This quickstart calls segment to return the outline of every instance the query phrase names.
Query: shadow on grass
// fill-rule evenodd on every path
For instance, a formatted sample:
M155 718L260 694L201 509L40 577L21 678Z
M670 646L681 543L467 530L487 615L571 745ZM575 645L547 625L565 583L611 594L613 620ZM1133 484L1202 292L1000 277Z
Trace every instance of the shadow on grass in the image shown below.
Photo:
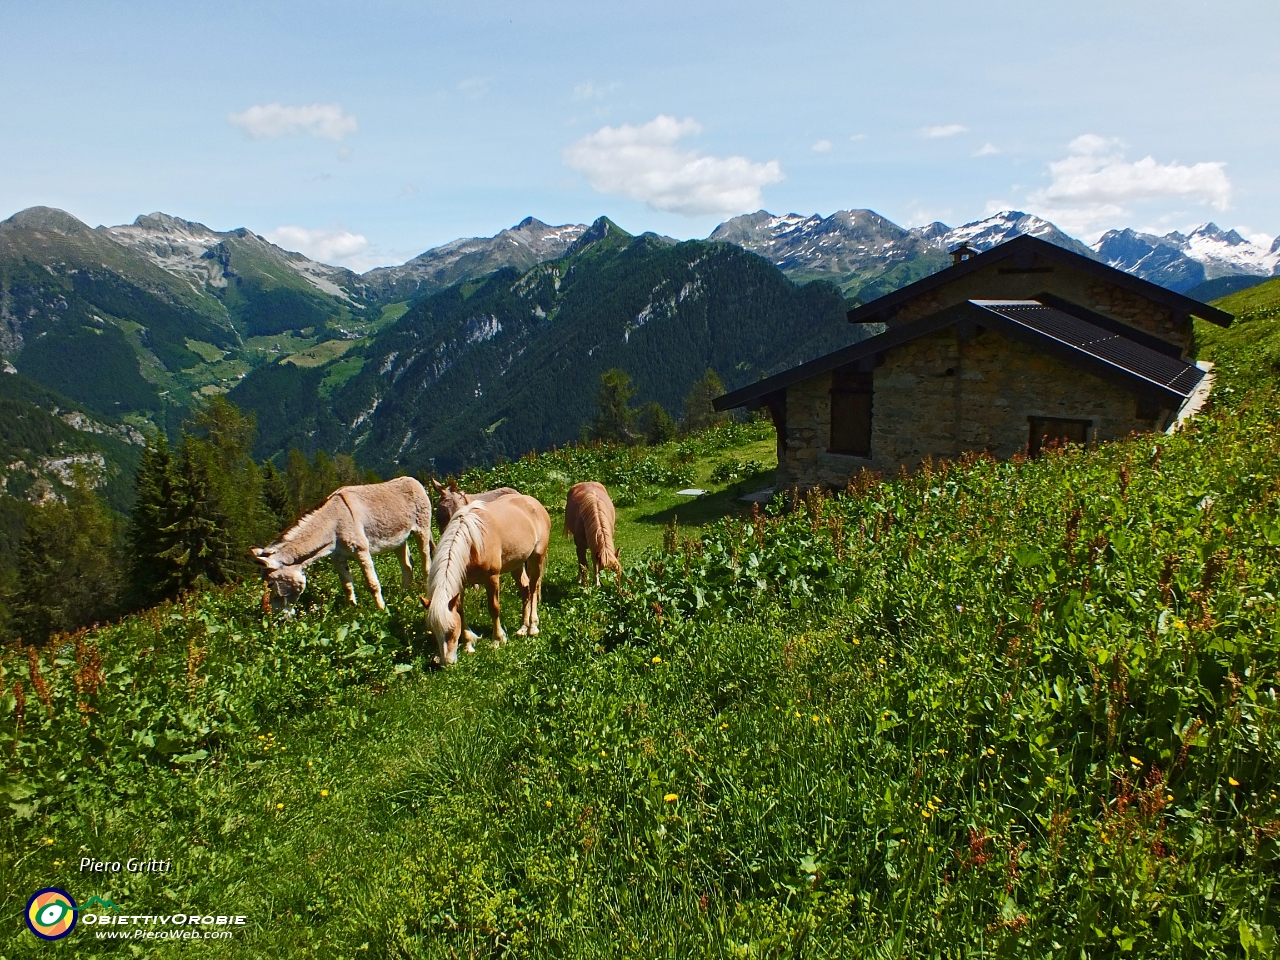
M753 504L742 501L740 497L768 486L772 481L774 471L768 470L743 479L716 493L709 493L653 513L637 516L635 522L666 526L676 519L681 526L701 526L727 516L741 517L750 515Z

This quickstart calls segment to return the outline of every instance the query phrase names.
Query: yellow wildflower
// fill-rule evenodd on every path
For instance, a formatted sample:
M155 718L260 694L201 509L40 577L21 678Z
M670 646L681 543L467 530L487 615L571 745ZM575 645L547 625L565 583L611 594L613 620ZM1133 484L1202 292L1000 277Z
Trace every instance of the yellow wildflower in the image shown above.
M283 810L284 808L284 804L282 803L277 803L276 808L278 810Z
M546 799L545 804L547 808L551 808L553 805L552 801Z
M1228 777L1228 781L1231 786L1236 787L1240 786L1240 783L1233 777Z
M655 655L652 659L652 664L660 664L662 661L661 657Z
M320 796L323 798L327 798L329 795L329 791L326 789L322 789L320 792Z
M1131 755L1129 758L1130 762L1136 766L1142 766L1142 761L1139 759Z
M678 799L678 795L674 793L669 793L664 796L664 801L668 803L675 803Z

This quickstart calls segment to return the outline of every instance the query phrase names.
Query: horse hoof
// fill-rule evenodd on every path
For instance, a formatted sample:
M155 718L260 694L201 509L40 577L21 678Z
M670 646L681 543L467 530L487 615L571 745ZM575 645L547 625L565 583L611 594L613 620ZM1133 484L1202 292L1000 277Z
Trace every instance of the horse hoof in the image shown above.
M516 631L516 635L522 637L528 635L528 629L523 626Z
M535 637L539 636L539 629L535 626L529 630L528 636Z

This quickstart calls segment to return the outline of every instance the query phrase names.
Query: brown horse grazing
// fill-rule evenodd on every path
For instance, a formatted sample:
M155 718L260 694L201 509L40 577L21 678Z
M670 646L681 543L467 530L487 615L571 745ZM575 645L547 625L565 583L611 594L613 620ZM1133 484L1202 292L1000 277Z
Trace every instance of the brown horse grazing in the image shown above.
M331 556L350 603L357 603L348 561L353 555L359 563L379 609L386 609L372 555L398 547L405 590L412 586L412 570L408 541L411 535L417 540L425 568L431 559L431 502L420 482L408 476L383 483L342 487L332 493L320 507L303 516L270 546L250 548L254 558L262 566L272 610L290 612L306 586L305 567L326 556Z
M437 494L437 502L435 508L436 525L442 533L453 516L461 507L473 502L487 502L501 496L519 493L512 487L502 487L476 494L468 494L460 489L452 482L446 486L431 478L431 483Z
M437 642L440 662L445 665L456 663L459 638L465 638L467 652L474 652L475 635L465 628L462 596L466 585L476 582L487 587L495 647L507 641L500 620L499 594L501 573L508 572L514 574L523 600L522 624L516 635L538 635L538 602L550 531L550 518L545 508L535 498L512 493L489 501L470 503L457 511L442 533L429 570L426 596L421 600L427 609L427 622Z
M599 585L600 569L611 569L621 575L621 566L613 540L616 520L615 510L606 488L598 482L590 481L576 484L569 489L565 512L565 535L573 537L577 549L579 568L579 582L584 586L588 585L589 571L587 559L588 547L593 555L595 564L594 584Z

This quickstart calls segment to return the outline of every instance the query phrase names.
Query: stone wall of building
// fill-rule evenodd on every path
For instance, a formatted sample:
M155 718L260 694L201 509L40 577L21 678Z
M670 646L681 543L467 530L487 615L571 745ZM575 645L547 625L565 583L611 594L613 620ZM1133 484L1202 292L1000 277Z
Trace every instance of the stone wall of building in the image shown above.
M871 457L865 458L827 453L830 436L830 374L822 374L787 389L787 450L776 479L778 487L842 487L863 468L893 476L903 467L914 471L926 458L953 459L970 450L1004 458L1027 451L1031 416L1090 420L1089 442L1093 443L1157 429L1163 418L1141 417L1137 398L1129 392L989 330L961 342L953 330L944 330L889 350L874 372Z
M1043 272L1000 272L1010 270L1008 262L992 264L901 304L896 317L888 323L899 324L917 320L969 299L1032 299L1038 294L1049 293L1152 334L1180 347L1186 356L1191 350L1193 333L1190 318L1176 317L1169 307L1152 301L1124 288L1063 264L1039 267Z

